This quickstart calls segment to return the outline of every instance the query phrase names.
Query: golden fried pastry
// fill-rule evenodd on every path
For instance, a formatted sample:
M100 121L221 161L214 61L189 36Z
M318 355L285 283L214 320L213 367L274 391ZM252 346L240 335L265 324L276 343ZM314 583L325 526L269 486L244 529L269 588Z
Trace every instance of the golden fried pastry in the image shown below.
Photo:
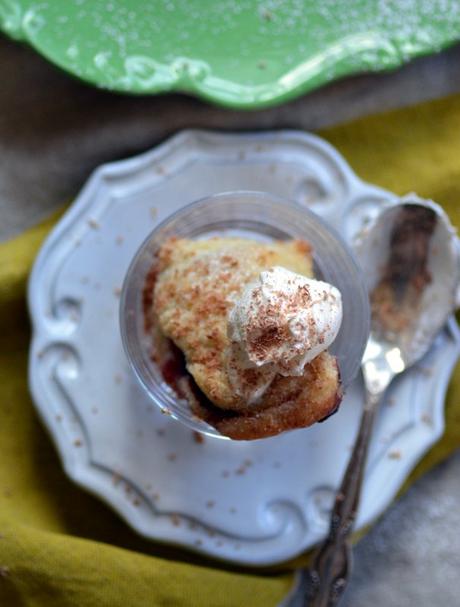
M337 334L341 318L340 293L332 286L312 279L312 258L309 243L298 240L263 243L251 240L224 237L205 240L170 239L160 249L153 272L154 280L146 286L145 306L146 326L153 336L154 356L164 369L172 356L171 341L184 355L189 382L181 378L173 387L187 397L195 413L227 436L237 439L254 439L273 435L289 429L307 426L326 417L336 409L340 400L340 381L336 360L325 350Z

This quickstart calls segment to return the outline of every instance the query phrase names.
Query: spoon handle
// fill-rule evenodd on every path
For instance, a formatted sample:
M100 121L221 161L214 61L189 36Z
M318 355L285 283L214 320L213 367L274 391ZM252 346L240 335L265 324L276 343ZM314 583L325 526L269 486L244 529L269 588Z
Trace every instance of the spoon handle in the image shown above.
M331 515L329 532L326 538L314 554L308 573L310 577L306 595L306 604L310 607L330 607L337 605L347 585L351 570L352 556L349 538L356 517L362 483L374 418L382 392L372 394L367 391L365 405L362 416L359 430L347 468L340 487L337 493Z

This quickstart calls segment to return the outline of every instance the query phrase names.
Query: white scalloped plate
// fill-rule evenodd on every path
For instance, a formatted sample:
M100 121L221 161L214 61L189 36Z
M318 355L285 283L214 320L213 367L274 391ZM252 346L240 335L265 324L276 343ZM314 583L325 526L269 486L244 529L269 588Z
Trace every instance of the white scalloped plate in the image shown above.
M160 413L136 383L124 355L118 328L118 294L127 266L138 247L157 222L185 204L215 192L239 189L268 191L304 203L334 224L350 240L383 205L394 203L396 196L360 181L333 147L316 137L293 131L233 135L187 130L146 154L100 167L46 241L36 261L29 284L29 304L34 330L30 356L30 386L38 411L56 443L66 471L75 482L105 500L139 533L152 539L179 544L222 559L252 565L269 565L291 558L317 542L326 530L328 509L347 460L362 408L362 386L359 378L349 390L338 413L322 424L261 441L234 442L208 438L199 444L190 430ZM443 404L449 377L460 351L460 336L453 318L423 361L394 383L378 416L357 524L358 528L369 523L385 509L414 465L443 432Z

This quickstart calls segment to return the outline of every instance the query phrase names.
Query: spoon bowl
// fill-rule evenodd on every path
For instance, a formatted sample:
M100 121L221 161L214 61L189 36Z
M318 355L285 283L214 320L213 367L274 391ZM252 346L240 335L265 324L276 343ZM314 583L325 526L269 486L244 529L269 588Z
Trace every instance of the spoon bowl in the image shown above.
M368 289L371 294L372 314L371 341L385 342L388 348L398 347L406 367L412 365L426 353L455 306L455 295L460 280L459 271L458 240L447 216L439 205L411 196L402 199L400 204L385 209L365 232L361 234L356 244L355 250L367 280Z

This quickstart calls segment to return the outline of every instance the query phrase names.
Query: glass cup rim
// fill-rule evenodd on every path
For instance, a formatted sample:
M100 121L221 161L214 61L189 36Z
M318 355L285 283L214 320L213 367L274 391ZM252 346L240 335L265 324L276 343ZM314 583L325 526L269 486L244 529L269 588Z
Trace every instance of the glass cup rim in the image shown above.
M128 361L138 380L151 399L160 407L163 412L184 423L193 429L210 436L228 439L203 422L194 423L173 410L180 400L172 391L161 390L161 398L164 402L163 407L160 403L158 395L154 395L154 387L151 381L152 377L139 362L139 355L142 350L139 339L133 340L129 333L127 302L132 286L132 280L143 258L146 254L150 255L159 250L162 241L152 250L152 241L179 218L205 206L217 203L222 204L240 201L245 198L251 199L251 202L275 205L280 205L308 219L308 223L320 228L330 238L334 240L344 254L355 273L356 287L361 290L360 299L366 298L367 304L367 311L365 306L362 321L364 328L364 334L369 335L370 317L367 292L362 272L353 252L336 229L319 216L309 209L296 202L268 192L253 190L232 190L201 197L197 200L186 204L170 214L155 226L144 239L136 251L127 269L123 283L119 311L119 320L122 342ZM367 337L363 342L361 356L357 362L354 376L358 372ZM261 225L269 226L273 229L278 229L262 219L253 222ZM163 239L173 234L166 234ZM352 381L352 377L345 387ZM160 380L159 384L165 384Z

